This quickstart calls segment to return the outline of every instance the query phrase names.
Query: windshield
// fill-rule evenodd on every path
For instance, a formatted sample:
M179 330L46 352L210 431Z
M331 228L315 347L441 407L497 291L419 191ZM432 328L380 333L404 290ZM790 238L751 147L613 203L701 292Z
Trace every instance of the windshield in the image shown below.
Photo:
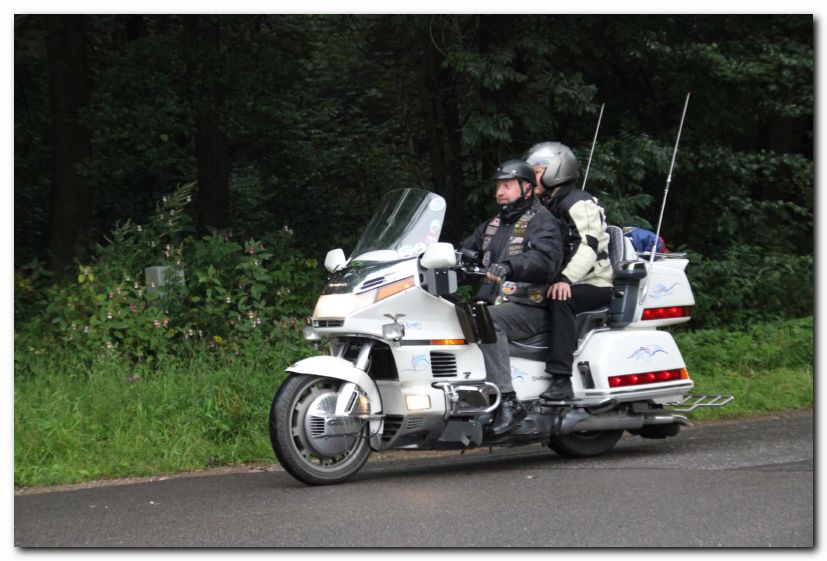
M422 254L430 243L437 242L442 228L446 205L445 200L439 195L420 189L398 189L386 194L355 248L350 260L350 265L357 265L356 261L390 261L407 258Z

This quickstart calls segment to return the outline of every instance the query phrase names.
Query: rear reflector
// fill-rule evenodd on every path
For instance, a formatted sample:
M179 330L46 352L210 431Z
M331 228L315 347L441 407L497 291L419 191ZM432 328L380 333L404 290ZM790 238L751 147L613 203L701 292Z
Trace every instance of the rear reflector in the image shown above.
M619 387L639 385L672 381L685 379L689 379L688 371L685 368L681 369L676 369L660 371L609 377L609 386L613 388Z
M641 319L645 321L648 320L655 320L676 318L689 317L691 316L693 306L675 306L671 307L651 308L644 308Z

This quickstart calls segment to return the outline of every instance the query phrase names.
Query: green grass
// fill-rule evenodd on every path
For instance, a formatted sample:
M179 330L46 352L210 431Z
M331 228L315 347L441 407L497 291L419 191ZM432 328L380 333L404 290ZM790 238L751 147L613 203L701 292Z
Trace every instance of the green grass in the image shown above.
M41 485L76 482L93 479L185 471L214 466L274 459L265 428L270 401L283 377L283 366L275 367L272 362L236 361L232 364L217 364L215 360L202 359L166 364L162 373L146 367L128 368L116 362L100 363L89 369L70 363L62 370L15 380L15 485Z
M299 357L296 344L286 342L230 358L205 352L195 358L166 361L161 369L146 365L131 366L128 361L112 358L95 362L92 366L57 354L27 354L15 357L14 424L15 485L27 486L69 483L108 477L142 476L261 461L274 462L266 427L269 404L283 376L283 367ZM812 408L813 398L813 322L812 317L799 320L760 324L743 331L706 330L693 332L677 329L675 335L698 393L735 394L735 401L723 408L690 413L694 421Z
M758 324L744 331L728 331L716 329L688 332L676 331L675 337L685 359L689 373L695 384L694 393L732 394L736 399L720 409L698 409L690 415L697 420L757 415L773 412L813 408L813 317L800 319Z

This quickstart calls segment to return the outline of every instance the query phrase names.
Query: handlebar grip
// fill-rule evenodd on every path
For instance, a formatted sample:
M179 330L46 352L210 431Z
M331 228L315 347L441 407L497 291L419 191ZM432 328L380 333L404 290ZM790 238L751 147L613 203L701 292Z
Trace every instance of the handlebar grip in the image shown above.
M461 248L459 252L463 261L469 263L478 263L480 259L480 252L473 250L469 248Z

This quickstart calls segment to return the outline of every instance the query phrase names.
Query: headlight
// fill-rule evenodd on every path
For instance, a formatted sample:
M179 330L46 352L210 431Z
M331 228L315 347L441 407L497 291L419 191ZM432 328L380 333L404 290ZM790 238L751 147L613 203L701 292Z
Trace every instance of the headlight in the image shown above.
M415 286L415 279L411 276L371 290L358 294L333 294L323 295L318 299L312 318L344 318L353 313L374 303L382 300Z
M338 294L322 295L317 302L312 318L344 318L354 312L371 305L375 300L375 290L371 290L360 294Z

